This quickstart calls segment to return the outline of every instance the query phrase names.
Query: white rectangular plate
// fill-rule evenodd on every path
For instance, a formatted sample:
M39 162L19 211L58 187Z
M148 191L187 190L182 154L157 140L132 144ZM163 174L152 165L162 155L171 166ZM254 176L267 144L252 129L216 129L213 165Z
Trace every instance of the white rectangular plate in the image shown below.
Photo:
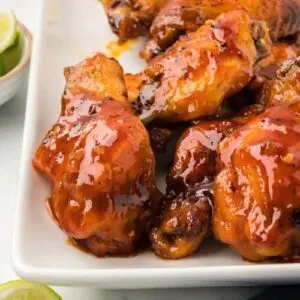
M60 100L64 85L63 68L76 63L97 51L104 51L108 42L116 39L109 28L101 3L96 0L49 0L44 3L40 16L40 29L35 41L30 78L24 137L23 153L16 216L13 251L13 263L16 271L22 278L57 285L94 286L104 288L144 288L236 285L261 284L269 282L297 282L300 278L300 264L252 264L244 261L225 246L213 242L205 244L197 255L178 261L167 261L159 259L151 252L142 253L134 257L124 258L96 258L79 251L66 243L67 238L50 218L45 208L45 200L50 192L49 185L42 177L35 173L31 166L31 159L41 139L58 117L60 109ZM138 51L142 44L135 44L132 50L123 54L120 61L126 71L135 72L143 67L143 62L138 59Z

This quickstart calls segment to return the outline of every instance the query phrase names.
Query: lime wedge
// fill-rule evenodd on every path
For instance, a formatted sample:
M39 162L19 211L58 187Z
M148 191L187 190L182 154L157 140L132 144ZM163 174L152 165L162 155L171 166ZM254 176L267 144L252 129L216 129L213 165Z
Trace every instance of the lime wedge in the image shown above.
M17 32L17 22L16 17L13 11L8 11L10 12L0 12L0 54L4 51L14 43L15 41L16 36Z
M40 299L47 300L63 300L55 291L48 287L44 285L36 284L28 281L22 280L14 280L16 281L11 281L0 285L0 300L42 300Z

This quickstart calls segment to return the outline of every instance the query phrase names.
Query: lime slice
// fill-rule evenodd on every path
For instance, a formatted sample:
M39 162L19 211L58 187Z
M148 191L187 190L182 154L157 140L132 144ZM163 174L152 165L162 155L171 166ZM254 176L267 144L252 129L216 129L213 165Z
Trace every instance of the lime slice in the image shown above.
M17 22L16 17L13 11L8 11L10 12L0 12L0 54L4 51L14 43L17 32Z
M3 66L3 62L0 56L0 77L5 75L6 74L4 64Z
M20 42L20 35L18 30L14 42L15 43L8 48L4 51L4 52L0 54L0 67L2 64L3 71L4 69L4 74L5 74L12 70L20 61L22 53L22 46ZM1 72L1 67L0 70Z
M22 280L14 280L16 281L11 281L0 285L0 300L42 300L40 299L47 300L62 300L62 298L53 290L45 285L37 284L28 281Z

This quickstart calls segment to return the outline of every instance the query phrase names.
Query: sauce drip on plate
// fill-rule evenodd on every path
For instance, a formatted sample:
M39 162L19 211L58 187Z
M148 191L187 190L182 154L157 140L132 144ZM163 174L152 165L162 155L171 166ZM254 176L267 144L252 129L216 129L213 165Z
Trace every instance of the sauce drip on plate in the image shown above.
M114 58L119 58L124 52L132 50L131 46L136 42L136 39L130 39L126 41L123 41L117 40L109 42L106 46L106 48L110 56Z

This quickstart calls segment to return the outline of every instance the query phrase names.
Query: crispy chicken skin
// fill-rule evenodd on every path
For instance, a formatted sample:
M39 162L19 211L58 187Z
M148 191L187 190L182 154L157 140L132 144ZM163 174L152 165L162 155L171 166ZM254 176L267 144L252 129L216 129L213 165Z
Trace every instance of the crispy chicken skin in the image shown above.
M168 121L177 121L192 120L204 116L214 115L224 99L230 97L244 88L249 82L253 74L255 62L261 57L269 53L271 45L268 32L264 24L251 21L247 13L243 11L233 11L222 15L213 21L209 21L195 32L188 34L175 43L167 52L153 59L143 73L144 77L139 87L140 92L138 97L134 103L134 107L142 120L146 122L157 118Z
M64 69L64 73L66 81L65 94L69 93L74 94L86 93L89 95L100 99L99 101L105 98L110 98L126 107L130 107L128 101L126 85L124 83L123 72L122 68L116 60L110 59L99 53L90 58L83 61L79 64L73 67L68 67ZM64 112L65 106L69 101L62 98L62 113Z
M136 100L139 94L139 87L144 79L143 73L132 74L128 73L124 75L124 77L125 83L128 95L128 101L131 103L135 101L133 100Z
M147 35L153 20L164 3L164 0L103 0L103 4L105 8L108 18L108 20L114 33L118 35L121 40L125 40L139 36Z
M300 184L299 172L300 168L300 119L299 115L300 107L299 101L292 104L270 108L243 127L235 131L219 144L217 169L219 173L216 178L214 186L215 198L214 231L217 238L239 252L242 257L252 261L259 261L274 257L284 257L300 254L300 241L299 220L300 198L299 194Z
M66 69L66 86L62 101L61 115L56 123L46 135L37 150L33 159L33 165L37 171L43 174L52 181L52 193L48 203L51 212L58 223L68 236L97 256L114 255L127 255L136 251L151 219L156 213L159 203L159 199L155 183L155 162L151 148L148 134L140 120L133 114L127 101L125 86L122 69L115 60L106 58L103 54L97 54L93 57L85 60L74 67Z
M261 110L257 106L253 106L239 116L233 119L214 121L202 121L198 124L186 130L177 144L174 162L167 176L167 192L164 198L160 213L154 225L150 231L150 239L154 250L157 255L165 259L179 259L191 255L199 249L203 241L208 234L211 223L213 199L212 184L215 174L215 164L217 147L221 140L236 129L244 124Z
M261 92L258 97L258 101L267 107L291 103L300 100L300 57L293 60L288 60L283 63L282 67L278 70L276 78L272 81L265 84Z
M276 78L276 74L277 72L285 61L297 58L300 54L300 48L295 45L282 42L278 42L273 44L271 54L261 60L256 64L254 73L254 77L248 87L253 90L257 90L261 88L263 84L267 82Z
M245 9L249 14L252 19L260 21L266 21L269 26L273 41L283 37L294 34L300 31L300 0L168 0L165 4L153 22L151 28L152 39L142 53L142 57L149 61L152 58L163 51L175 42L178 37L188 31L196 31L206 20L215 18L221 14L234 10L241 9Z

